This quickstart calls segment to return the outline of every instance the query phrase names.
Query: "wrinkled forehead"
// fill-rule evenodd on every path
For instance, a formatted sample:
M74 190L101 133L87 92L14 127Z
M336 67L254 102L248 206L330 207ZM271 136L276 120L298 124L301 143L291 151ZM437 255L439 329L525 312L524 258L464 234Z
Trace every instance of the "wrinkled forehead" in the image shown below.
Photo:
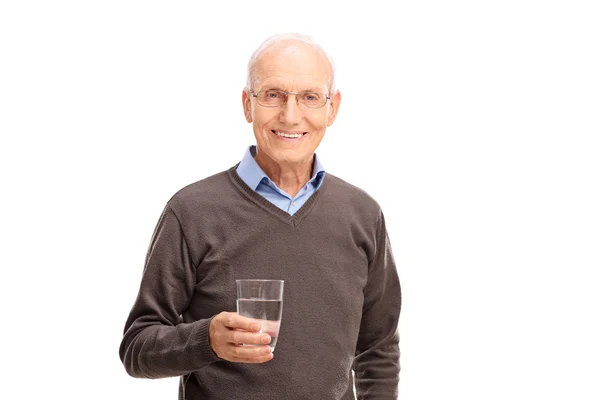
M325 56L319 51L309 46L303 45L289 45L285 47L275 47L264 52L257 61L255 73L255 86L257 90L275 88L290 91L316 91L327 92L331 79L331 68Z

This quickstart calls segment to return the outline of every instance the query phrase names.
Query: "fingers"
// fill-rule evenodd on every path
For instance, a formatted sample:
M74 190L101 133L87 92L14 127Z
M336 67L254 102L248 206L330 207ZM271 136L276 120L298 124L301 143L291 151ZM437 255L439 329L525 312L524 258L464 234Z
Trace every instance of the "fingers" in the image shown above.
M270 360L272 357L272 349L268 346L245 346L231 345L226 348L228 360L236 362L243 362L240 360L247 360L245 361L252 360L256 362L262 362Z
M270 353L270 354L259 357L251 358L238 358L235 362L250 363L254 364L263 363L269 361L274 358L273 357L273 353Z
M255 320L250 318L244 317L236 313L223 313L219 314L219 319L222 324L227 327L233 329L242 329L251 332L258 332L261 328L259 323Z
M263 345L271 343L271 336L265 333L254 333L242 331L237 331L233 330L229 331L228 342L236 345L247 344L254 344L258 345L263 344Z
M267 345L272 341L272 337L265 333L259 333L260 326L256 320L240 316L236 313L222 312L212 319L209 330L209 341L213 350L218 357L225 360L233 362L256 363L263 363L269 361L273 358L271 347Z

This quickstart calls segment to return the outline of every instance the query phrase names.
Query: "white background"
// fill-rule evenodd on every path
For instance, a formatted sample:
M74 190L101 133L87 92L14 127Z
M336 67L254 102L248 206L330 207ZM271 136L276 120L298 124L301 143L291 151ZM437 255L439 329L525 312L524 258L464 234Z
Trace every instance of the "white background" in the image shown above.
M600 78L600 16L593 1L461 1L367 2L281 1L216 2L98 1L6 1L0 6L1 260L2 399L31 398L90 399L176 399L177 379L144 380L128 377L117 354L125 321L136 295L148 243L164 204L179 188L236 164L254 138L243 117L241 103L247 60L256 47L272 33L291 31L309 34L329 51L336 62L338 87L344 95L339 116L318 151L328 171L368 191L384 208L403 289L400 399L600 399L599 293L600 241Z

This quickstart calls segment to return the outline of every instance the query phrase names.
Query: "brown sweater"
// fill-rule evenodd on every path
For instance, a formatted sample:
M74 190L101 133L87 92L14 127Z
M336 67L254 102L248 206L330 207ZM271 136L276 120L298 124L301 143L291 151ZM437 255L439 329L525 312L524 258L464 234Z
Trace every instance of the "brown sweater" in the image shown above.
M148 251L139 292L126 324L120 351L120 357L128 373L135 377L155 378L181 376L179 398L189 400L209 399L248 400L345 400L354 399L351 368L355 370L357 399L396 399L400 368L397 326L401 303L400 287L381 209L367 193L328 173L321 187L292 217L246 186L233 168L185 187L169 200L157 224ZM281 279L285 281L282 321L274 358L263 364L234 363L219 359L209 346L208 329L211 317L223 311L236 312L236 294L235 279Z

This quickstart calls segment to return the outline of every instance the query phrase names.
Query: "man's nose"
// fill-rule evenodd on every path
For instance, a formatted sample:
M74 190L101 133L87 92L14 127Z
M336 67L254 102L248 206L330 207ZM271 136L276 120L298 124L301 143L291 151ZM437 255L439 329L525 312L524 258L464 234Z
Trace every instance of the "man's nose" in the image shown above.
M280 115L280 120L284 123L290 125L294 125L299 123L302 117L302 112L298 105L295 94L289 94L286 103L282 107Z

